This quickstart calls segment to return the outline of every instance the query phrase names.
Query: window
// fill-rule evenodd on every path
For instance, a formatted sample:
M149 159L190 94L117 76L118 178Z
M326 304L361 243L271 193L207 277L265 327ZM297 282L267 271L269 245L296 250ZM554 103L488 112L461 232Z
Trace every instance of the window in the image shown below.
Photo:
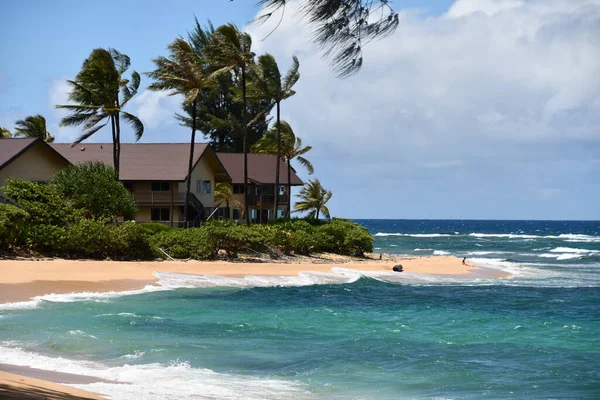
M279 208L277 211L277 218L283 218L285 215L285 209Z
M244 185L242 184L234 184L233 187L233 193L236 194L244 194Z
M202 180L202 194L211 194L212 192L211 181L209 180Z
M151 220L154 221L169 221L170 219L170 209L168 208L151 208Z
M164 182L156 181L152 181L151 184L151 191L171 191L171 189L170 182Z
M262 195L261 194L261 187L259 186L255 186L255 194L258 196Z
M196 182L196 193L201 194L211 194L212 192L212 188L211 181L206 179L198 179Z
M232 219L237 220L241 219L241 215L240 210L239 208L233 208L233 215Z
M279 188L279 195L285 195L286 191L286 187L284 185L280 185Z

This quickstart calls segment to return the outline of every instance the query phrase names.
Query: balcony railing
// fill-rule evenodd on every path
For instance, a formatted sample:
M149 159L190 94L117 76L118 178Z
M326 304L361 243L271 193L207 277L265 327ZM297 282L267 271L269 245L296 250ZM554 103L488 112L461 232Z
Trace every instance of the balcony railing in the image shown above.
M265 206L270 205L274 205L275 199L275 194L267 194L259 195L251 193L248 200L249 205L261 205ZM279 195L278 200L278 205L286 205L288 200L288 195Z
M137 191L133 193L135 200L138 205L170 205L171 201L174 205L185 205L185 192L163 192L159 191L137 192Z

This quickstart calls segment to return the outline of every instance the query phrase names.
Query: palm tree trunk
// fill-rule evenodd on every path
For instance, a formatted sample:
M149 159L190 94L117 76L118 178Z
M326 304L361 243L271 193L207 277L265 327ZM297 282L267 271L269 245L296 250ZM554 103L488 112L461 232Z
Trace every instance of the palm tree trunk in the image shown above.
M192 130L190 148L190 154L188 168L188 173L186 185L186 191L184 203L184 228L188 228L188 198L190 194L191 188L191 178L193 166L194 150L195 143L196 125L196 107L197 101L195 98L193 102L192 113Z
M111 122L112 133L113 147L113 165L115 172L115 179L118 180L119 178L118 168L117 149L116 123L115 120L114 116L110 116Z
M118 112L115 118L116 132L115 148L116 146L115 159L115 171L116 179L119 180L120 174L120 116Z
M277 101L277 144L276 167L276 172L274 204L274 213L273 218L277 218L277 214L279 198L280 170L281 148L281 142L280 119L280 101Z
M241 68L242 74L242 80L243 102L242 128L243 140L244 166L244 207L246 211L245 215L246 223L249 227L250 223L250 215L248 207L248 179L247 146L247 130L246 126L247 114L247 107L246 84L246 72L244 67Z
M289 158L287 159L288 167L287 165L288 170L287 179L287 194L288 198L286 216L287 217L289 218L291 214L291 159Z

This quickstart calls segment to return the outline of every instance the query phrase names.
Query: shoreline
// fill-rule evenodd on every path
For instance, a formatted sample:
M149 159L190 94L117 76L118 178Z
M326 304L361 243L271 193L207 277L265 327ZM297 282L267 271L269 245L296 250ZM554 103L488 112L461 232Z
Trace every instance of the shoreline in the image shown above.
M142 289L149 285L156 285L160 279L154 273L173 273L206 276L216 276L234 278L243 278L247 276L296 276L303 272L332 273L332 268L341 268L369 272L391 272L395 264L402 264L405 273L409 273L442 276L489 278L506 278L511 275L505 271L462 264L460 258L445 256L411 257L404 258L387 256L382 260L370 258L362 259L338 256L325 255L317 258L301 257L293 258L283 261L240 262L224 261L147 261L141 262L51 259L35 260L0 260L0 304L27 301L37 296L53 294L125 292Z
M0 260L0 304L27 301L39 296L54 294L123 292L139 290L149 285L158 285L160 279L153 274L160 272L238 278L249 276L296 276L303 272L331 273L334 267L360 271L393 273L392 268L397 264L402 264L405 273L468 278L506 278L511 275L505 271L463 264L460 258L445 256L413 257L395 257L387 255L380 260L378 255L362 259L329 255L321 255L317 257L295 257L282 260L253 262L211 261L167 261L133 262L52 259L35 260ZM85 391L67 385L103 381L97 378L83 375L70 374L0 363L0 397L10 399L47 399L100 400L106 398L99 394Z
M73 374L65 374L52 371L46 371L33 368L14 366L6 364L0 364L0 398L8 400L106 400L107 398L99 394L54 382L63 379L67 376L71 376L70 379L74 383L85 383L89 381L86 377ZM35 378L28 374L36 374L45 378L43 379ZM17 373L6 372L5 369L16 372ZM38 371L33 372L27 370Z

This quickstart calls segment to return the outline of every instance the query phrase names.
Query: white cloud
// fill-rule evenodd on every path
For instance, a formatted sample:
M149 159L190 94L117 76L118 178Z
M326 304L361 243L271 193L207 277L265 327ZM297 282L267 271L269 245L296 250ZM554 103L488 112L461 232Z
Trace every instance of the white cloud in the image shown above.
M180 95L169 96L167 92L160 92L144 90L135 97L132 101L133 111L144 124L148 128L153 129L162 125L166 126L177 123L173 116L177 112L181 112L180 106L182 99Z
M54 80L49 90L49 107L53 110L52 114L47 116L47 129L55 138L55 142L72 142L80 136L82 131L80 127L60 127L60 120L69 114L68 110L56 109L56 105L61 105L70 104L69 95L71 88L67 81L69 78L62 79Z
M429 173L450 166L448 176L438 178L440 184L464 184L460 179L470 179L469 184L479 185L479 180L494 181L499 174L516 174L518 179L506 180L505 184L521 185L526 192L528 174L543 168L548 176L559 170L552 160L572 160L590 157L593 152L581 149L600 147L600 44L600 0L465 1L457 0L447 13L436 17L426 16L414 10L400 10L400 24L396 33L387 39L371 42L364 49L364 67L356 76L343 80L335 78L327 62L321 59L317 46L310 42L310 27L297 18L297 2L289 3L282 25L266 40L262 41L279 17L268 24L250 29L256 53L269 52L276 56L282 70L288 67L292 54L299 57L301 78L296 87L297 95L282 104L282 116L290 122L298 135L315 148L310 155L325 186L329 183L344 191L354 175L369 171L374 182L384 176L414 179L437 179ZM466 167L471 167L469 174L463 173ZM478 193L472 193L474 202ZM538 160L538 164L525 161Z

